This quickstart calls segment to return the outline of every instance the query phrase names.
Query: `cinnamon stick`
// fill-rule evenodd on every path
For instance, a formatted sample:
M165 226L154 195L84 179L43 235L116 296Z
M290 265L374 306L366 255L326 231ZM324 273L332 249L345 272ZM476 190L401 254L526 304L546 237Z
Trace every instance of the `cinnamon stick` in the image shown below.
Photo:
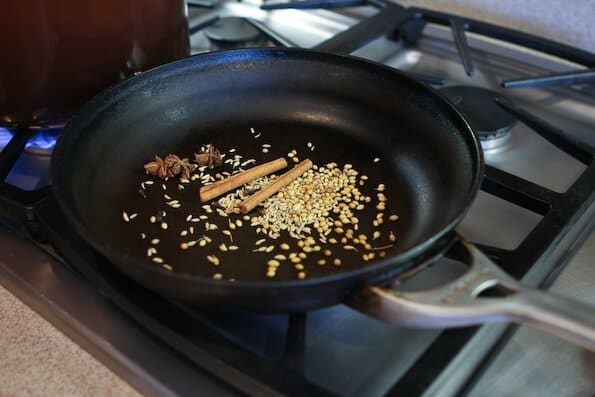
M311 160L307 159L298 164L292 169L288 171L275 180L275 181L264 187L245 200L240 205L240 209L243 214L247 213L257 206L261 202L265 200L292 182L311 168L313 164Z
M238 173L219 181L214 182L211 184L201 187L199 191L199 195L201 202L206 202L256 179L287 167L287 162L285 158L282 157L277 159L251 168L245 171Z

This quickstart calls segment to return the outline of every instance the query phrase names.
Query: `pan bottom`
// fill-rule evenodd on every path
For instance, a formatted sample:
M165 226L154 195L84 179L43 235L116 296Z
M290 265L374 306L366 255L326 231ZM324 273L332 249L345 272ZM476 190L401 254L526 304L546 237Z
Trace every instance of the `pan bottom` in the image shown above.
M115 245L125 242L127 253L149 263L156 256L163 259L175 272L211 277L218 272L226 279L258 281L267 279L266 263L276 255L288 256L290 252L303 252L297 241L284 231L279 239L271 239L250 225L250 220L239 214L230 214L228 218L206 211L198 198L200 179L181 184L177 177L164 181L143 172L142 164L137 164L134 180L124 181L112 191L119 193L109 202L110 207L103 210L112 218L103 220L104 225L99 230L108 242ZM367 179L357 188L372 200L363 211L354 210L359 221L356 231L353 225L344 225L344 231L352 229L354 234L367 236L375 247L391 245L390 234L401 235L401 225L408 225L407 218L412 215L412 205L408 205L410 195L396 172L384 158L380 152L340 131L313 125L262 123L218 126L186 134L186 139L177 146L159 153L146 153L147 162L155 155L177 154L181 157L193 158L193 154L201 145L212 144L225 155L223 166L205 170L213 174L233 171L233 167L226 160L242 155L240 162L255 160L253 164L260 164L284 156L293 165L292 159L310 159L319 166L334 162L341 167L347 164ZM355 269L368 263L362 259L363 245L358 251L344 249L353 242L340 243L344 233L331 232L327 237L337 239L337 244L322 244L320 251L312 252L301 262L308 277L319 277ZM279 266L275 280L295 280L299 271L287 260ZM379 184L385 185L383 193L388 199L385 210L376 210L378 189ZM181 244L201 239L204 235L213 240L203 247L197 244L188 249L180 249ZM128 214L138 214L131 222L122 222L121 227L113 228L113 219L121 221L123 210ZM252 252L258 248L254 243L263 239L262 246L275 246L274 251L269 253ZM384 216L384 222L376 227L372 224L381 212ZM237 251L221 250L221 243L238 247ZM180 208L172 208L165 203L177 200L182 204ZM220 263L217 267L207 260L209 256L216 256ZM391 222L388 218L393 214L399 214L399 222ZM217 230L206 230L206 223L216 226ZM280 250L280 244L288 244L291 250ZM152 249L156 252L147 258L147 250ZM140 197L138 191L142 185L144 197ZM292 150L296 153L295 157L286 157ZM335 260L340 260L340 267L332 265ZM96 219L96 226L101 225L102 219ZM162 222L167 223L167 229L162 229ZM188 233L189 227L193 227L193 234ZM150 244L156 239L160 240L158 244ZM151 216L158 220L152 224ZM236 224L230 231L230 223ZM374 240L374 232L380 235ZM382 250L389 254L391 249Z

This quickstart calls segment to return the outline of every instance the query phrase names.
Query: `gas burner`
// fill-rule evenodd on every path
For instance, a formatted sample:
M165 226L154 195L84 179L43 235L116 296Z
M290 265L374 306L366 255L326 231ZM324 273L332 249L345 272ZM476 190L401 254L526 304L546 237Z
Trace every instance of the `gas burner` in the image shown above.
M62 127L58 128L40 128L35 131L25 147L25 152L32 154L43 156L50 156L56 144L56 142L62 128ZM0 149L5 147L11 139L14 133L12 130L0 127Z
M503 146L510 139L512 127L516 124L517 119L509 113L504 110L496 103L496 99L505 102L510 102L497 92L477 87L460 85L441 88L440 91L450 99L464 115L473 129L479 136L483 150L494 149Z
M265 39L261 32L242 18L238 17L226 17L220 19L203 30L210 43L213 50L255 46L262 45Z

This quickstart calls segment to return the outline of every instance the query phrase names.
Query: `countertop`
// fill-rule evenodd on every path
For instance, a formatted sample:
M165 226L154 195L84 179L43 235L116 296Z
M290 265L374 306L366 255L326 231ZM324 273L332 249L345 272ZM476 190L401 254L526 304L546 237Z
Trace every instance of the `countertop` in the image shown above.
M115 396L138 396L139 394L120 378L104 366L4 288L0 286L0 396L101 396L106 395Z
M460 15L533 34L592 52L595 52L595 30L592 21L595 17L595 1L587 0L571 0L567 1L547 0L525 0L521 1L509 0L399 0L397 3L437 10L454 14Z

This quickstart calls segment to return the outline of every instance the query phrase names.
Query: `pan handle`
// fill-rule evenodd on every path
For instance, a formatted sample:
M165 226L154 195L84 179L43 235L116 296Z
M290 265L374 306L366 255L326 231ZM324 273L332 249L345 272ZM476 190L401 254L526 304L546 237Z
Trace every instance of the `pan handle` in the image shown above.
M483 254L479 249L465 241L460 241L471 256L471 267L463 276L446 285L431 290L411 292L401 292L394 288L371 286L365 288L361 293L354 295L348 303L359 310L385 321L399 325L426 328L459 327L493 322L510 321L525 323L584 347L595 352L595 307L551 292L547 292L527 287L508 275ZM502 296L496 297L480 296L481 292L486 292L491 289L498 291Z

